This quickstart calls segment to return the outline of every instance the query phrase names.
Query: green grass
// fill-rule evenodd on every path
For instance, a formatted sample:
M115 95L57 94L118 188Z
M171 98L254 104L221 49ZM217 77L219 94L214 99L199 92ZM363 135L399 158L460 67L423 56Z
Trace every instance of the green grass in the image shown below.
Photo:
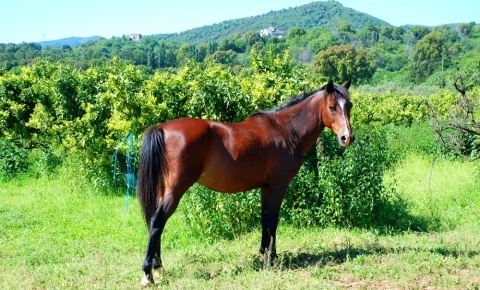
M167 225L163 240L163 259L165 271L153 288L176 289L353 289L478 289L480 285L480 197L476 175L477 164L457 161L435 160L433 168L431 159L417 155L406 157L387 177L387 182L395 182L398 193L407 201L409 214L427 221L427 231L421 232L381 233L377 230L361 229L308 228L304 229L293 228L284 223L279 225L278 244L279 259L272 265L264 265L258 254L261 233L257 230L233 240L205 242L203 238L192 234L182 217L182 204ZM141 267L147 236L146 229L136 198L131 199L127 208L124 197L105 196L97 192L74 187L66 180L24 179L0 184L0 289L138 289L142 274Z
M396 182L396 189L402 197L409 201L412 215L427 221L427 229L431 231L446 231L464 227L468 229L480 229L479 209L480 203L480 195L478 170L479 162L448 161L440 158L413 155L406 158L392 173L386 176L386 183Z

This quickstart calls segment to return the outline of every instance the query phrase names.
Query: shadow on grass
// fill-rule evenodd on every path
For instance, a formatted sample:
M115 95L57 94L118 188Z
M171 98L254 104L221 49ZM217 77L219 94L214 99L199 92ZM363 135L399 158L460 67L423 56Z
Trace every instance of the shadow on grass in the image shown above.
M365 228L374 229L380 234L393 234L405 232L426 232L434 228L438 228L438 221L424 216L416 216L411 213L411 205L396 192L393 190L389 198L381 201L374 206L373 212L372 223Z
M416 247L387 248L377 246L373 247L346 247L332 251L327 251L320 253L308 253L302 252L298 253L286 252L279 254L278 258L270 264L265 263L265 261L259 258L254 259L253 264L253 268L257 270L273 269L282 271L289 270L303 269L314 266L326 267L331 266L340 265L344 263L355 259L361 256L380 256L390 254L426 253L440 255L446 258L451 257L456 259L461 257L474 258L480 256L480 252L475 250L473 251L467 251L440 247L432 249L420 249Z
M278 258L269 264L268 264L262 259L258 258L253 261L255 269L260 270L265 269L292 270L306 268L312 266L322 266L322 267L342 264L359 256L386 254L386 250L379 248L374 249L345 247L346 248L339 249L332 251L327 251L320 253L311 253L299 252L301 253L284 252L278 255Z

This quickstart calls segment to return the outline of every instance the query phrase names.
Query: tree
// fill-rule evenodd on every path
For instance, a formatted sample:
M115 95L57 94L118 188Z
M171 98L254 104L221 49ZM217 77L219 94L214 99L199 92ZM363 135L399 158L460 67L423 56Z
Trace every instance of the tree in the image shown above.
M305 29L304 29L301 27L294 27L289 29L287 35L287 39L289 40L296 37L301 37L305 35L306 33Z
M352 45L341 45L339 46L333 46L324 51L319 52L315 57L314 64L314 70L322 75L326 79L331 79L337 82L343 82L350 79L355 83L361 83L368 82L374 74L376 67L373 57L365 50L361 49L357 49Z
M380 28L376 26L371 24L367 24L361 31L359 35L360 40L362 40L364 44L369 45L373 45L377 43L380 37Z
M165 53L165 67L176 67L177 65L177 57L174 48L168 48Z
M405 34L405 30L401 27L395 27L392 32L392 36L394 40L401 40L404 34Z
M353 33L355 32L352 28L350 24L351 23L346 22L342 22L338 27L337 30L338 32Z
M154 51L155 57L155 61L156 59L157 63L156 67L161 68L167 67L166 66L165 60L166 54L166 47L164 43L161 43L161 44L155 47Z
M381 39L392 39L393 35L394 28L391 26L383 26L380 31L380 35Z
M199 62L203 62L208 53L208 45L204 43L197 46L196 51L196 61Z
M412 33L416 40L420 40L421 39L425 36L430 32L429 28L425 26L418 26L418 25L411 28L410 31Z
M437 136L437 140L444 150L453 154L470 160L474 160L480 158L480 124L478 119L478 115L480 106L480 92L479 88L480 82L480 71L478 68L472 71L461 71L454 76L453 82L453 86L459 94L453 97L453 103L446 105L432 97L430 98L429 103L431 118L430 123ZM445 107L449 108L443 113Z
M196 59L196 47L193 45L187 44L183 44L177 51L176 56L177 54L177 61L179 62L180 66L185 64L188 59Z
M447 50L445 46L445 37L441 32L437 31L433 31L427 35L416 44L413 57L413 61L410 65L410 75L415 82L419 83L423 82L426 78L432 74L434 70L438 67L443 57L447 56Z
M246 42L240 38L238 37L236 38L227 38L222 40L219 45L217 50L222 51L227 51L231 50L237 53L244 53L246 49Z
M457 28L461 36L465 37L469 35L473 28L475 24L474 22L469 22L471 23L465 23L459 24Z
M355 33L351 26L348 22L343 22L338 26L337 31L338 33L340 38L344 41L349 41L351 37L350 36Z
M220 50L208 56L204 59L208 62L209 61L217 63L229 65L233 65L235 60L236 54L233 50L223 51L224 50Z
M251 47L252 46L256 43L258 42L262 42L262 39L259 33L260 32L254 31L250 31L246 33L245 32L244 38L246 42L247 45Z
M72 52L72 48L68 45L64 45L66 44L62 45L62 47L61 47L63 52L67 52L70 53Z
M207 52L208 55L212 54L216 52L218 48L218 43L213 41L212 41L208 43L208 47Z
M315 38L310 41L310 48L312 53L316 55L319 51L324 50L332 46L340 44L339 40L335 37L331 31L324 29L319 29Z

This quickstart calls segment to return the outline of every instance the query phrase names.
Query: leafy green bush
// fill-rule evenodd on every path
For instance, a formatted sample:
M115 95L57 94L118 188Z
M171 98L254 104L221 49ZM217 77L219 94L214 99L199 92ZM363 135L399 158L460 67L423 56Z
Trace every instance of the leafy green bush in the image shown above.
M198 235L211 239L225 238L231 239L256 227L260 227L260 194L259 190L255 190L247 192L235 194L221 194L210 190L199 185L195 185L183 196L181 209L183 209L182 216L186 219L186 224L190 225L192 231Z
M4 139L0 139L0 174L8 178L13 177L21 173L25 173L28 168L28 156L27 151L23 149L18 147L11 142Z
M376 217L373 210L380 205L386 203L390 197L387 189L383 183L383 177L385 172L393 163L395 159L388 147L388 143L384 137L386 132L380 128L357 130L355 142L347 149L338 146L337 138L331 131L327 131L322 134L320 148L315 155L311 151L307 156L306 165L299 173L292 183L285 201L283 215L286 220L298 226L316 225L369 226L375 222Z
M34 149L28 152L29 158L29 163L28 174L34 177L38 177L42 176L51 177L55 176L58 172L59 167L61 166L64 160L60 156L49 150Z
M352 111L352 123L356 126L371 126L372 124L383 125L391 124L408 126L417 121L421 121L426 119L428 115L428 108L426 98L415 96L408 94L399 95L395 93L391 92L379 94L365 93L360 94L352 91L351 97L355 107Z

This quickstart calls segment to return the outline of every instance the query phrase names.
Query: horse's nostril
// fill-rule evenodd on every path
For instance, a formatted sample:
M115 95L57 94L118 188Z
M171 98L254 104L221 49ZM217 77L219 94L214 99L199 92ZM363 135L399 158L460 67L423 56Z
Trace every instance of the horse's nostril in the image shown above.
M341 139L341 140L344 144L346 141L346 136L342 136Z

